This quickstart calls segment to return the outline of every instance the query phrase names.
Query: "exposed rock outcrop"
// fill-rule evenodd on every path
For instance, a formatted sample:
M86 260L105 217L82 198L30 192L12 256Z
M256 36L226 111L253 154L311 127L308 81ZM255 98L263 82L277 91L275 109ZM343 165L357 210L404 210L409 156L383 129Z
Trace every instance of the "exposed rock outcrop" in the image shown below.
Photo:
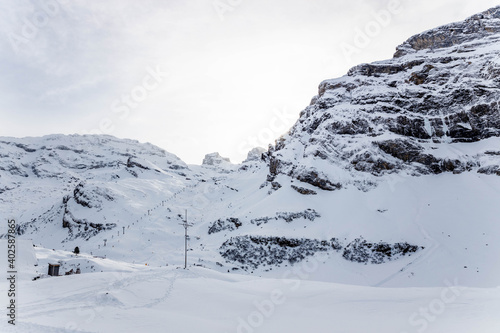
M332 238L331 240L301 239L278 237L246 236L232 237L222 244L219 251L221 255L229 262L238 263L246 269L264 266L278 266L284 263L293 264L313 255L318 252L339 251L342 247L336 238Z
M361 237L349 243L344 249L343 254L343 258L352 262L379 264L396 259L402 256L410 255L424 248L416 245L412 245L406 242L401 243L389 244L384 242L374 243L368 242Z
M496 7L463 21L436 28L410 38L397 48L395 57L389 60L355 66L343 77L322 82L311 104L301 112L299 119L289 132L278 140L265 156L269 166L269 178L273 179L279 174L287 175L322 190L337 190L348 184L361 184L355 180L361 178L376 183L379 176L402 172L413 175L447 172L459 173L480 168L482 163L490 164L493 156L500 165L500 158L480 152L478 156L470 156L465 153L446 156L434 152L444 145L455 151L461 150L457 144L478 142L493 137L500 137L500 64L497 57L500 52L500 7Z

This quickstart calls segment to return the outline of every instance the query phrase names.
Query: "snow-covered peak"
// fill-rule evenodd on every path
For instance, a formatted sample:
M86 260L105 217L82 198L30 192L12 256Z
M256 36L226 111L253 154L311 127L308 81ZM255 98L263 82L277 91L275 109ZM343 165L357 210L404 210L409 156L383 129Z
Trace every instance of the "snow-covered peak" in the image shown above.
M201 165L210 166L226 165L231 163L229 158L222 157L218 152L216 152L212 153L206 154Z
M401 45L397 47L394 57L400 57L404 55L413 53L420 50L427 50L432 51L436 49L452 47L469 42L484 40L500 33L500 6L498 6L472 16L464 21L449 24L433 29L424 32L411 37Z
M484 141L489 138L497 144L500 133L500 63L497 58L500 51L500 6L461 22L434 29L412 37L399 48L399 55L393 59L355 66L343 77L324 81L320 84L318 95L313 98L311 105L301 112L300 117L289 133L281 138L269 154L270 179L279 174L284 174L324 190L333 190L352 185L364 190L370 189L382 180L384 175L394 173L406 175L436 174L444 172L487 172L500 162L498 156L484 153L492 147ZM436 155L437 151L448 152Z
M266 152L267 150L261 147L255 147L248 152L246 160L243 162L257 161L262 159L262 154Z
M108 167L118 167L139 160L147 161L144 166L151 169L172 170L186 169L187 165L176 156L160 148L149 143L140 143L136 140L120 139L106 135L50 135L42 137L16 138L0 137L0 169L9 171L13 175L44 177L72 176L74 174L83 174L93 170Z

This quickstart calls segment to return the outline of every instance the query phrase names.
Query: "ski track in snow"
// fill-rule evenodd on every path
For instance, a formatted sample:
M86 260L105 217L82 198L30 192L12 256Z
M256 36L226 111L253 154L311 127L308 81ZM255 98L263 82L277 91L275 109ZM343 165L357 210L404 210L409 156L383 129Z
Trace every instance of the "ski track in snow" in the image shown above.
M405 272L408 268L417 266L419 264L424 264L424 261L430 257L435 253L440 246L439 242L438 242L433 238L430 235L424 228L419 221L421 215L421 211L424 204L421 200L417 214L415 215L414 222L418 227L419 231L424 235L424 239L428 239L431 244L431 248L427 247L419 252L421 253L417 255L416 258L407 264L395 273L391 274L377 283L372 286L376 287L380 287Z

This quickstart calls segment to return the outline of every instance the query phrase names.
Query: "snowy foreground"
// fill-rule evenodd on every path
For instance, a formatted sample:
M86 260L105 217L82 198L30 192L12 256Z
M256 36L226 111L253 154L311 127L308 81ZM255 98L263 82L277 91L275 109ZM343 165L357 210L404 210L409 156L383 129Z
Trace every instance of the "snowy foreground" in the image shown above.
M93 257L83 254L77 257L107 271L57 277L45 277L32 282L29 265L25 265L17 285L18 295L17 323L15 328L1 320L0 332L245 332L455 332L500 332L500 288L461 288L459 280L443 281L443 287L421 288L389 288L357 286L305 280L324 264L313 259L295 266L283 274L286 278L262 278L245 275L221 273L199 267L190 267L186 270L172 266L155 268ZM58 258L65 255L69 261L72 254L40 248L33 249L41 264L50 259L51 253ZM26 249L21 257L24 264L29 264L30 255ZM3 280L0 289L7 290L7 284Z

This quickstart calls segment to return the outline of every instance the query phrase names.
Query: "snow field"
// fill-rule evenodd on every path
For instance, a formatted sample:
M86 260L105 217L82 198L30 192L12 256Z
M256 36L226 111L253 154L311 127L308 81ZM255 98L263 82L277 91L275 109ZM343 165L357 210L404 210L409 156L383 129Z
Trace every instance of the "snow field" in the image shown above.
M303 280L297 274L291 273L287 279L258 278L234 274L224 274L201 268L191 268L187 270L171 267L163 268L141 268L131 272L107 272L48 278L35 281L24 280L19 283L19 332L239 332L330 332L338 330L345 332L469 332L473 330L483 332L497 332L500 327L500 288L469 288L458 285L456 280L444 281L445 286L438 288L376 288ZM0 328L4 332L16 332L2 322ZM307 273L304 266L302 272Z

